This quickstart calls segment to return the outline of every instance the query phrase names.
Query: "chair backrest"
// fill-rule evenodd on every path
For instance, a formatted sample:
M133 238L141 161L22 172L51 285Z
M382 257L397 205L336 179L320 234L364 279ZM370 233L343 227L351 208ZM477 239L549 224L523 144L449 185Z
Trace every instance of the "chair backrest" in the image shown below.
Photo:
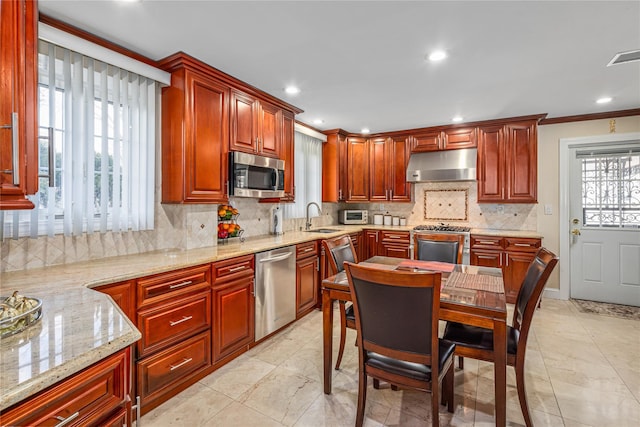
M432 358L437 361L438 351L438 327L440 296L441 272L419 271L383 270L364 265L346 262L345 267L354 306L359 347L360 351L371 351L390 357L416 363L431 365Z
M429 261L437 261L457 264L461 264L463 256L464 234L457 234L453 233L449 234L437 233L414 233L414 259Z
M336 274L343 271L344 267L343 265L345 261L356 263L358 263L358 258L351 239L348 235L344 235L333 238L323 240L322 244L328 257L329 265L331 270L330 274Z
M519 344L526 346L526 341L534 312L540 300L544 288L551 273L559 260L557 256L542 246L536 254L535 258L530 264L517 296L514 312L512 326L520 331L520 335Z

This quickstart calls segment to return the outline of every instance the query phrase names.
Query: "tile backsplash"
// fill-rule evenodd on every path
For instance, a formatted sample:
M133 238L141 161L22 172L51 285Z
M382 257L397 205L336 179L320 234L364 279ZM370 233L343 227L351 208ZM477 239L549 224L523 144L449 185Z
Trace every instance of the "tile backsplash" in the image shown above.
M176 248L187 249L217 245L217 205L185 205L156 203L155 230L146 231L97 234L86 234L76 237L60 235L49 237L11 239L6 237L2 242L0 252L0 272L28 269L150 251ZM476 182L448 182L444 183L422 183L414 185L414 203L381 203L353 204L323 203L322 215L311 218L314 227L337 224L337 210L345 208L369 209L372 221L374 213L386 213L407 218L409 225L445 222L457 225L467 225L473 228L504 229L536 231L536 210L534 204L476 204ZM425 190L466 190L468 194L468 220L433 221L425 218ZM269 234L272 204L260 203L255 199L233 198L230 203L240 211L237 221L244 230L245 237ZM303 229L305 218L289 219L284 217L283 232ZM454 213L450 216L460 218L462 213ZM462 205L452 204L454 208Z

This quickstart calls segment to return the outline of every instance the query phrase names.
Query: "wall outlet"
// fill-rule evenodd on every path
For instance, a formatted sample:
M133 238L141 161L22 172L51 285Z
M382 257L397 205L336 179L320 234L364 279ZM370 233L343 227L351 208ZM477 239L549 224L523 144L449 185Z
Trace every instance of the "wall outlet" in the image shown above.
M551 215L553 214L552 205L550 204L545 204L544 207L544 214L547 215Z

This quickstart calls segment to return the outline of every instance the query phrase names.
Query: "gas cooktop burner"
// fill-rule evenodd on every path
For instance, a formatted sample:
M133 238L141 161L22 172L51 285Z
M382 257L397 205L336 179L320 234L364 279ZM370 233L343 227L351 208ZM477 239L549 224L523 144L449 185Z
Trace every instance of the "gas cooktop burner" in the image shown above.
M437 231L458 232L470 232L470 227L463 226L459 226L444 224L440 224L438 225L419 225L414 227L413 230L420 231Z

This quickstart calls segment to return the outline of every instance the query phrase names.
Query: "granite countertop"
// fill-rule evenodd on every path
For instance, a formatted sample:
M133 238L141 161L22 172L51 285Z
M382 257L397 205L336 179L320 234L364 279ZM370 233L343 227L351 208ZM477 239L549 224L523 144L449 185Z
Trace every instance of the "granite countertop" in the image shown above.
M82 262L0 274L0 288L3 295L10 295L14 289L25 295L43 300L43 317L37 324L18 334L0 340L0 381L2 388L0 399L0 410L8 407L121 349L135 342L141 337L140 333L109 297L89 288L263 251L368 229L410 231L414 226L385 226L368 224L364 225L334 225L322 227L337 230L332 233L304 232L289 232L279 236L265 236L248 238L243 242L236 242L191 250L169 249L133 255L104 258ZM526 237L541 237L538 233L529 231L472 229L471 233Z

